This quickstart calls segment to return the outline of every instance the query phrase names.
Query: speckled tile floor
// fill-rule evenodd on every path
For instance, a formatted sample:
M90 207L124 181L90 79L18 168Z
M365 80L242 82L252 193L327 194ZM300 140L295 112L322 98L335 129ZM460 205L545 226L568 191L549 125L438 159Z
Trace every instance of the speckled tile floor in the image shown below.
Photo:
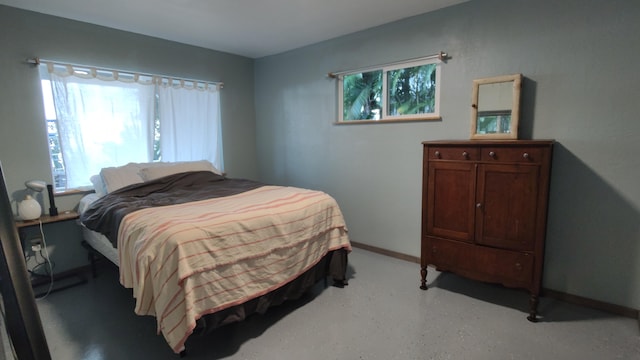
M419 265L355 248L350 256L349 285L343 289L319 285L307 296L272 309L265 315L253 316L243 322L225 326L205 336L191 338L187 343L187 359L310 359L581 359L640 359L640 337L637 320L622 317L545 298L541 299L539 310L542 321L534 324L527 321L528 293L467 280L454 275L429 271L428 282L433 285L427 292L419 289ZM75 360L130 359L178 359L159 335L153 318L135 316L130 291L119 286L115 268L104 267L97 278L84 285L53 293L38 303L53 359Z

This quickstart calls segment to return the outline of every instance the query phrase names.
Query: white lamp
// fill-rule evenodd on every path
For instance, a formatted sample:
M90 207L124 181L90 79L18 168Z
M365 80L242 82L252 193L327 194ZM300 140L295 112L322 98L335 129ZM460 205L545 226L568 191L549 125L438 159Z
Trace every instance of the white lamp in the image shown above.
M30 195L26 195L25 200L21 201L18 205L18 215L24 220L32 220L36 219L40 217L42 213L42 208L38 201L37 201ZM25 186L30 189L34 191L41 192L47 188L46 183L42 181L36 180L33 180L25 182Z

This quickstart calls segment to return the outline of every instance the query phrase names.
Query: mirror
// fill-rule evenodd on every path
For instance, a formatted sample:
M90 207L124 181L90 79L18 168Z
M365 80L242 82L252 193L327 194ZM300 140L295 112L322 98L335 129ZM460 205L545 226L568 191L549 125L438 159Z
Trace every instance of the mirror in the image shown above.
M522 79L522 74L516 74L514 75L507 75L489 78L477 79L473 81L472 104L471 139L518 139L518 131L520 100L520 95Z

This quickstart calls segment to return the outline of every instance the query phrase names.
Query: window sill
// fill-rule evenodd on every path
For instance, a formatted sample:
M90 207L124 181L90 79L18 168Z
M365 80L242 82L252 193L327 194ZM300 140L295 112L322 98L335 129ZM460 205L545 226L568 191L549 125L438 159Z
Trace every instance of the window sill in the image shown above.
M93 189L70 189L68 190L58 191L54 191L54 196L60 196L79 195L83 195L95 192Z
M378 124L382 123L386 124L391 123L416 122L436 121L440 121L442 120L441 116L434 116L432 117L408 118L398 119L376 120L359 120L339 121L332 123L335 125L346 125L367 124Z

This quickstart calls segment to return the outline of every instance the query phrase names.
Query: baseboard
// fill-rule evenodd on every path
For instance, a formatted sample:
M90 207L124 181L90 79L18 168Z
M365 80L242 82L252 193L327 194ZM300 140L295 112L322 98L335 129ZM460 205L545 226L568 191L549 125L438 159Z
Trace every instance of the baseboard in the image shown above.
M421 258L389 250L374 246L356 242L351 241L352 246L366 250L376 253L384 255L403 260L420 264L420 259Z
M47 295L52 292L63 290L68 288L87 283L88 281L84 274L87 270L86 266L80 267L60 272L54 273L53 278L46 276L31 277L31 284L36 298L40 298ZM54 283L51 283L52 279Z
M640 315L639 310L635 309L613 304L579 296L561 292L543 287L541 295L563 301L569 303L583 306L631 318L638 318L640 321Z
M618 315L633 318L637 318L639 327L640 329L640 312L639 310L587 298L565 293L551 289L543 288L541 295L563 301L569 303L607 312ZM420 264L420 258L418 257L405 254L370 245L351 241L352 246L383 255L415 263Z

